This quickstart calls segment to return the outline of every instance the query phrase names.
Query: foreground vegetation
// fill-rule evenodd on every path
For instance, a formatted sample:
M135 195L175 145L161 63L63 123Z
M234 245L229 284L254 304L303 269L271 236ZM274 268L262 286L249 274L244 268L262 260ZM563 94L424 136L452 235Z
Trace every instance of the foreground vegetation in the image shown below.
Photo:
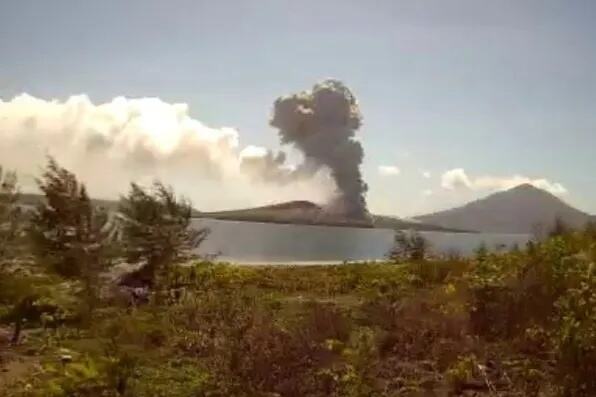
M1 219L0 315L4 324L0 349L0 395L13 396L357 396L479 395L496 396L594 396L596 387L596 230L569 231L559 226L550 238L507 253L494 254L480 248L474 258L428 258L422 240L398 234L388 263L352 264L337 266L244 267L206 262L191 257L189 252L207 236L207 231L189 231L190 205L159 184L149 191L134 185L121 202L119 215L111 217L90 205L83 186L69 173L51 161L40 184L48 200L27 217L17 208L13 177L3 177ZM132 273L127 263L139 264ZM127 269L122 277L117 269Z

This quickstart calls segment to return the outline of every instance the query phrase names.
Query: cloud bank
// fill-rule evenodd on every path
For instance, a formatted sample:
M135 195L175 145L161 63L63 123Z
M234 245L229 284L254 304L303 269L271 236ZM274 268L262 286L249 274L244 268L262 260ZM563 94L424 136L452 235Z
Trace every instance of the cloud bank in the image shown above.
M143 98L133 99L118 97L106 103L95 104L85 95L72 96L64 101L41 99L25 94L6 101L0 100L0 161L5 167L16 169L19 173L24 191L32 188L34 176L38 175L47 155L54 156L61 164L75 172L88 186L92 195L99 197L116 197L125 191L131 181L146 183L159 178L187 195L201 208L212 209L243 204L255 204L277 201L298 196L317 201L324 201L334 192L324 172L303 177L285 162L285 153L275 153L267 149L251 145L241 148L238 130L231 128L213 128L190 116L188 105L183 103L168 103L156 98Z
M515 175L507 177L492 176L488 175L472 178L467 175L464 169L460 168L457 168L446 171L441 178L441 185L444 189L451 190L459 190L463 189L474 190L506 190L522 184L530 184L536 187L547 191L555 195L563 195L567 193L567 189L560 183L556 182L552 182L544 178L537 178L535 179L520 175Z

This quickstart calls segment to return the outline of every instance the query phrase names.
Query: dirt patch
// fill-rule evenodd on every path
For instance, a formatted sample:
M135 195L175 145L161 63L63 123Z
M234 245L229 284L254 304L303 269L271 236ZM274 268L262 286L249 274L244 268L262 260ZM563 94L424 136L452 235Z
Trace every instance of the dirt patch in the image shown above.
M8 328L0 328L0 396L5 395L1 393L10 386L13 385L33 371L37 364L39 363L38 358L30 356L22 355L9 345L11 332Z
M14 385L20 380L24 379L28 374L32 372L38 363L38 359L36 357L24 356L20 356L11 352L7 353L0 353L0 390L5 390L10 386Z

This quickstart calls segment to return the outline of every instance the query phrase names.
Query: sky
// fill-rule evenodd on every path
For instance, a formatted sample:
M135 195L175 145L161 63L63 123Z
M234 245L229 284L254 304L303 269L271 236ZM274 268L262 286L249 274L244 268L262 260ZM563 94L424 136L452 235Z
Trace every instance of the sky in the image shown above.
M50 2L0 0L0 142L0 165L20 171L26 189L48 153L81 175L95 197L114 196L131 180L144 182L157 176L191 198L197 208L210 210L269 203L289 199L325 200L333 192L323 171L311 179L283 185L256 177L280 149L289 152L287 168L302 160L294 148L281 146L277 132L269 123L275 98L308 89L325 78L336 78L349 87L358 101L364 122L357 135L365 150L362 171L369 188L367 199L371 212L407 216L448 208L526 182L544 188L584 211L596 214L596 2L589 0L478 0L370 1L336 0L182 1L126 0L91 2L57 0ZM248 159L257 164L256 171L245 172Z

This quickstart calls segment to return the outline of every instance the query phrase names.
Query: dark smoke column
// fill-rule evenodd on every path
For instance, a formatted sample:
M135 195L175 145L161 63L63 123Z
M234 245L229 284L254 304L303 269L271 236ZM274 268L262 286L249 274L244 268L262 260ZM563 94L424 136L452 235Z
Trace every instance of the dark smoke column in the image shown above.
M363 147L354 137L361 124L362 119L357 101L351 92L342 82L335 80L326 80L315 85L311 90L288 96L280 97L275 101L271 126L278 128L282 143L294 145L304 153L306 167L317 167L326 166L330 169L338 190L338 196L332 204L331 210L350 218L369 220L365 196L367 187L362 178L360 168L363 158Z

